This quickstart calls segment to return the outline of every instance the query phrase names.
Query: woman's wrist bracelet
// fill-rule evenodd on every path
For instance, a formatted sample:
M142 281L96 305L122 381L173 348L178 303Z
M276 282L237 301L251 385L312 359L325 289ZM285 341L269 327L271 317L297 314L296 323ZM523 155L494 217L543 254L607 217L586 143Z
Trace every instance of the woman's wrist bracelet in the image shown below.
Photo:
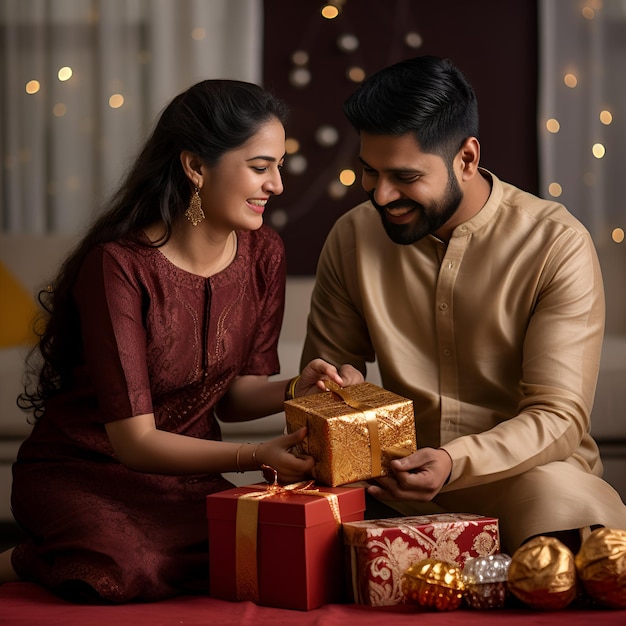
M260 446L260 444L257 444L254 449L252 455L252 457L253 461L258 468L261 468L261 464L258 462L257 457L257 453L258 449Z
M246 446L251 444L247 443L243 443L237 448L236 455L236 464L237 472L240 473L244 473L244 471L241 467L240 462L240 455L242 448Z
M295 389L297 384L301 377L302 376L298 375L291 379L288 383L286 387L285 396L285 400L292 400L296 397L295 394Z

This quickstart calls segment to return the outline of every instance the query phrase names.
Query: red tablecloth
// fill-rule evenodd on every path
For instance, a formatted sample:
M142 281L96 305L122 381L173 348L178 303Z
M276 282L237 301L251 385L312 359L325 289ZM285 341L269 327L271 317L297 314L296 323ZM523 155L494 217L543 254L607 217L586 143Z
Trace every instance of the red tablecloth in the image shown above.
M524 608L488 611L463 609L447 612L429 612L406 606L377 608L348 604L331 604L309 612L262 607L249 602L229 602L201 596L181 597L155 603L112 606L96 606L74 605L60 599L35 584L21 582L0 585L0 624L8 626L244 626L279 626L283 625L312 626L382 626L461 626L528 625L588 626L595 623L604 626L624 626L626 622L626 610L579 610L569 609L552 612L539 612Z

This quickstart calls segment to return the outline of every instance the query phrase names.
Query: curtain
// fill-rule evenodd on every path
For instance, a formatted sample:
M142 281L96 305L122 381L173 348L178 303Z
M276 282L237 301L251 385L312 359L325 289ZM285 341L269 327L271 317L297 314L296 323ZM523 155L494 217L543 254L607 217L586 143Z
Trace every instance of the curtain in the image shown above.
M0 180L0 231L9 234L75 234L90 222L104 198L116 187L164 105L175 95L197 81L207 78L230 78L259 82L261 75L262 49L262 0L0 0L0 153L2 157Z
M542 196L562 202L590 230L600 257L606 290L608 334L626 334L626 293L625 286L626 264L626 204L622 187L626 155L626 0L540 0L539 11L540 33L540 86L539 119L540 169Z

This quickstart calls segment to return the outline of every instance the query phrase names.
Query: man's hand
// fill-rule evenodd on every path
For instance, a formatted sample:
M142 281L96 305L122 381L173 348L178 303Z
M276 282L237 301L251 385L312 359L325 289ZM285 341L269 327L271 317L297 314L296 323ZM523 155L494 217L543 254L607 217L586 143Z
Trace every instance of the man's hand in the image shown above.
M390 475L374 479L376 484L368 487L368 493L382 500L389 499L397 499L416 500L424 502L430 501L437 495L448 479L452 468L452 462L448 453L441 449L423 448L404 458L393 460L390 465L392 471Z
M343 387L363 382L364 380L363 374L351 365L347 364L342 365L338 368L322 359L318 358L308 363L303 369L299 380L296 387L296 396L307 395L327 391L325 384L326 381L334 381L338 386Z
M363 374L353 366L349 364L344 364L339 367L339 375L341 376L343 383L341 386L344 387L362 383L365 381Z

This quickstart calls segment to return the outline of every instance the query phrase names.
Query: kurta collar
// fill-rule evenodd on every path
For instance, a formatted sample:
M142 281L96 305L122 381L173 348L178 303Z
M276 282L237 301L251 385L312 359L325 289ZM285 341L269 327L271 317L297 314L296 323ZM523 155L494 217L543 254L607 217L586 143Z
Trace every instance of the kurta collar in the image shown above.
M491 186L491 192L487 201L480 211L470 219L458 225L452 233L451 238L465 236L480 229L490 222L499 209L503 196L503 185L499 178L490 171L479 167L479 171L486 179L490 180Z

